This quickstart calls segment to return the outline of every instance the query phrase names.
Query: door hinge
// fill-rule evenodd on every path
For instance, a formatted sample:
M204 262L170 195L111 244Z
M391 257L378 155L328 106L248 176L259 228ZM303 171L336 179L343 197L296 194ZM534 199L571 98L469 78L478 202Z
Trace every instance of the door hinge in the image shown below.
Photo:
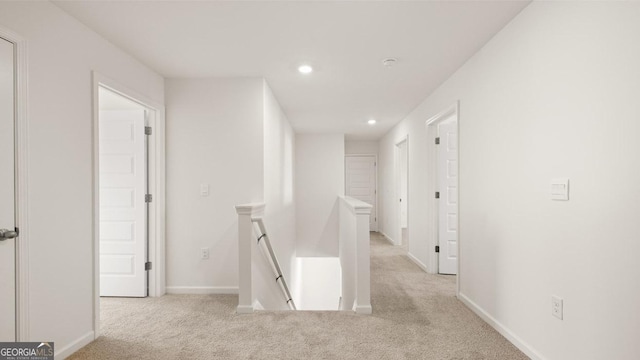
M438 192L435 192L435 198L438 199L440 198L440 192L436 191Z
M435 140L435 144L438 145L440 144L440 137L436 137Z
M152 199L152 194L145 194L145 202L148 203L152 202L153 198Z
M148 126L145 126L145 135L152 135L152 127Z
M439 246L435 246L435 252L438 253L440 252L440 247Z
M152 269L152 262L146 262L145 265L145 271L153 270Z

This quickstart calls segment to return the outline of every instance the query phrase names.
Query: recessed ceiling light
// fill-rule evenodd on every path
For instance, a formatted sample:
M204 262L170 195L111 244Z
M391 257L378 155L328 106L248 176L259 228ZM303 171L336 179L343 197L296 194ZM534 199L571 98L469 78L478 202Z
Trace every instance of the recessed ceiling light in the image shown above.
M312 72L313 70L313 68L309 65L302 65L298 67L298 71L303 74L308 74Z
M376 124L376 120L375 119L371 119L366 122L370 125L372 125Z

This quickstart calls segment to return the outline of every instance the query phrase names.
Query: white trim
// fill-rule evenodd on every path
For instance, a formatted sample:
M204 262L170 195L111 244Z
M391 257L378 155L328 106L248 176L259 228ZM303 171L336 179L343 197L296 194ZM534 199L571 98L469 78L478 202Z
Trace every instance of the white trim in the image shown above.
M446 119L451 116L454 115L458 116L457 115L459 112L459 101L456 101L456 102L437 114L433 116L426 121L426 125L428 126L430 125L434 125L439 122Z
M365 202L355 198L349 196L345 196L339 195L339 199L344 202L351 213L355 215L360 215L358 214L366 215L370 215L372 210L373 206Z
M254 227L253 220L262 217L266 206L265 203L251 203L247 204L239 204L234 207L238 216L238 300L237 313L249 313L253 312L256 299L255 293L253 292L252 273L252 266L254 255L254 251L258 251L255 246Z
M378 168L377 164L378 160L378 155L371 153L364 153L360 154L345 154L345 196L346 194L346 175L347 170L346 165L346 157L367 157L374 156L375 172L375 202L376 206L375 207L375 229L369 229L377 232L380 227L381 227L378 222L377 218L379 214L378 210L379 208L378 185L379 181L378 174Z
M435 139L437 135L437 124L453 116L459 129L459 101L456 102L437 114L433 116L426 121L427 140L429 148L427 155L427 191L430 195L435 193L437 185L437 161ZM431 251L438 243L438 204L435 200L434 196L427 196L427 202L428 224L429 230L427 234L428 263L427 272L434 274L438 273L438 255L435 251ZM460 293L460 256L462 243L460 237L460 216L459 212L460 204L458 200L458 255L456 281L456 294ZM458 151L458 170L460 166L460 151ZM457 131L458 137L458 150L460 147L460 140L459 131ZM458 177L458 194L460 191L460 180Z
M395 209L396 213L397 229L398 241L394 245L402 245L402 220L401 209L402 205L397 201L400 196L400 189L399 158L399 147L404 143L406 147L406 181L407 191L405 200L407 203L407 245L409 242L409 235L410 231L409 220L409 187L409 134L407 134L394 143L394 157L395 189L394 193L395 197L394 202L396 204Z
M238 215L243 215L262 216L264 212L266 205L265 203L247 203L249 204L244 204L236 205L235 208Z
M238 305L236 309L236 313L239 314L247 314L255 312L253 306L239 305Z
M54 359L59 360L64 359L68 357L85 346L92 342L96 337L92 330L81 337L72 342L65 347L59 350L55 349Z
M166 294L238 294L238 287L230 287L208 286L166 286Z
M357 314L366 315L372 314L372 306L370 305L366 305L362 306L356 305L355 307L355 311Z
M165 284L166 275L165 260L165 168L166 161L165 152L165 109L164 105L149 99L145 96L93 71L93 125L93 192L92 196L93 208L93 226L94 280L94 304L93 309L94 315L93 330L95 338L99 337L100 311L99 232L99 204L98 200L99 188L99 158L98 143L99 87L108 89L149 109L151 114L149 120L153 122L153 134L150 139L149 173L150 191L153 195L149 215L150 238L149 245L149 259L153 264L152 269L149 273L149 296L155 297L164 295L166 291Z
M391 238L385 233L381 231L379 231L380 234L384 236L384 237L391 245L395 245L395 243L392 238Z
M0 27L0 36L4 39L13 43L16 51L15 56L15 117L14 121L15 141L14 147L16 151L15 163L16 171L16 226L21 230L15 246L16 256L16 311L15 325L16 329L16 341L27 341L29 337L29 229L28 216L29 212L28 205L28 116L28 52L26 39L3 27Z
M461 293L458 293L458 299L484 321L529 357L534 360L544 360L545 358L530 345L528 344L518 336L511 330L494 318L487 312L465 295Z
M411 253L407 252L407 254L408 258L424 271L428 273L427 266Z

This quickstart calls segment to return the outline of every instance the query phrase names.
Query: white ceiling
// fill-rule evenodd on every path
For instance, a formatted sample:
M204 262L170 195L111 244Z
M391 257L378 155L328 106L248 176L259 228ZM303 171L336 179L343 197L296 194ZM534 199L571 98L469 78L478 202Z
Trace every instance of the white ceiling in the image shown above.
M249 76L266 78L293 126L297 132L338 132L347 134L348 139L377 139L408 114L521 10L527 5L527 1L255 1L54 1L56 5L167 78L176 77L196 78ZM311 75L302 75L295 70L300 63L310 63L315 69ZM381 60L393 56L399 60L394 67L384 68ZM365 121L374 117L379 123L370 127Z

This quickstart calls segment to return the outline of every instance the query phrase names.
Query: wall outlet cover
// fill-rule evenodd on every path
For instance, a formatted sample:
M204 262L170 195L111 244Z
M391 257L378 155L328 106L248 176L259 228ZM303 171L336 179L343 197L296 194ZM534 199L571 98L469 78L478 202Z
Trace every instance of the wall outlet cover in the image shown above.
M551 296L552 310L552 315L556 317L561 320L563 319L563 299L559 297L555 296Z

